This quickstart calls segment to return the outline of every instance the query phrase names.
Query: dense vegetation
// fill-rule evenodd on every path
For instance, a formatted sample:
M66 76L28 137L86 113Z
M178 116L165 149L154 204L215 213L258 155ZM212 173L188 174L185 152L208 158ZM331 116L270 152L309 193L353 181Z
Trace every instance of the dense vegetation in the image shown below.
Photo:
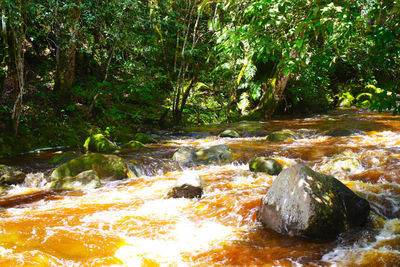
M397 99L400 82L400 1L321 1L247 0L243 1L219 0L1 0L0 73L0 155L12 154L38 147L65 145L78 147L90 133L104 133L120 143L134 132L156 127L160 128L189 123L204 123L245 119L267 119L275 113L289 112L300 113L321 112L331 107L357 105L374 109L400 111Z

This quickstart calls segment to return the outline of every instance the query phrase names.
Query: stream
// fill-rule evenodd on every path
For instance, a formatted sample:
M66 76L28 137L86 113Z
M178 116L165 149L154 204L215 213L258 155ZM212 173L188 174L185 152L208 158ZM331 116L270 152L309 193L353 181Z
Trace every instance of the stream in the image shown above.
M338 109L323 115L297 116L279 116L268 122L246 122L195 127L176 132L159 132L160 142L150 145L146 148L117 154L130 162L135 162L133 169L138 177L124 180L108 182L101 188L82 191L53 191L48 189L48 178L54 168L46 162L59 151L52 150L2 159L0 163L14 166L29 174L24 184L15 186L0 196L0 266L289 266L397 266L400 262L400 141L400 118L387 113L378 114L362 109ZM370 202L373 212L365 229L361 231L345 233L332 241L299 239L280 235L263 227L256 218L260 200L276 177L263 173L249 172L248 161L257 156L273 157L286 168L296 163L303 163L316 171L332 175ZM202 146L227 144L235 154L234 161L229 164L183 168L171 159L173 154L180 146ZM201 199L170 199L165 196L178 177L187 172L199 174L208 185ZM297 139L283 142L270 142L264 139L268 133L288 128L296 133ZM236 129L244 138L221 138L216 135L225 129ZM326 134L332 129L352 129L355 135L333 137Z

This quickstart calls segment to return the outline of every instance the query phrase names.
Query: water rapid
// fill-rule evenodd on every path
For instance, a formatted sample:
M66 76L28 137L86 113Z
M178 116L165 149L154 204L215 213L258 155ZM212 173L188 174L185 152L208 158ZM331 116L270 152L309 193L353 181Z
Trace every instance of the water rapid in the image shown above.
M287 266L396 266L400 261L400 152L400 119L389 114L378 114L359 109L335 110L329 114L304 117L280 117L268 123L245 122L227 125L214 125L189 129L184 132L164 135L163 140L147 149L118 154L129 162L137 177L120 181L110 181L100 188L82 191L55 191L49 189L49 178L52 168L46 161L57 152L53 151L7 159L2 161L29 173L25 183L14 187L0 197L0 266ZM249 171L248 162L256 156L274 157L286 168L295 163L303 163L317 171L333 175L370 202L373 210L366 228L362 231L345 233L333 241L316 241L282 236L265 228L257 221L256 216L261 197L265 194L276 176ZM192 146L199 147L226 144L234 151L234 161L230 164L184 167L171 160L172 155L181 146ZM178 178L187 173L195 173L201 176L207 184L204 195L199 199L167 198L166 194ZM271 131L289 129L296 133L298 139L274 143L266 141L264 137ZM241 131L243 138L222 138L215 136L226 127ZM330 136L329 131L344 128L351 129L355 133L350 136Z

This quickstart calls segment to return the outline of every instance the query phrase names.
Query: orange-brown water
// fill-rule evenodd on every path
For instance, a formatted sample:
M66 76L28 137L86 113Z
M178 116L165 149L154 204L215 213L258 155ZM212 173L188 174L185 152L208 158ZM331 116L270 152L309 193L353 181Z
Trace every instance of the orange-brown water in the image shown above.
M249 131L261 136L235 139L211 136L202 138L172 137L160 144L152 145L151 149L120 154L125 158L139 165L136 169L142 176L128 180L110 183L99 189L80 192L57 192L48 190L46 181L52 168L45 163L53 153L44 153L34 156L4 159L3 162L19 167L30 173L29 179L24 185L15 187L7 194L0 196L0 266L227 266L395 266L400 264L400 169L400 119L389 114L377 114L355 109L334 111L330 114L307 117L281 117L268 123L244 123L227 126L219 125L191 130L217 133L225 127L232 127L244 132ZM332 174L371 202L375 210L365 231L344 234L333 241L314 241L282 236L265 228L257 222L256 215L261 198L267 191L275 177L264 174L249 172L247 163L255 156L272 156L287 167L296 162L303 163L318 171ZM179 146L188 145L199 147L216 144L228 144L235 153L235 161L231 164L182 169L170 160L173 153ZM199 200L177 199L167 199L166 194L179 176L189 172L196 172L207 182L206 193ZM292 129L299 138L294 141L271 143L262 138L265 134L280 129ZM351 128L359 130L359 135L347 137L328 137L325 132L335 128ZM334 162L338 159L355 159L359 164L350 169Z

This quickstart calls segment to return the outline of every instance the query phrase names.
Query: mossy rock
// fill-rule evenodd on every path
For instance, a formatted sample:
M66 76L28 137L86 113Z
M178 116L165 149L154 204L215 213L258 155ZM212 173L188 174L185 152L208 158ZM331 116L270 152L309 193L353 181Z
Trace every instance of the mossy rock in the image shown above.
M134 140L131 141L123 145L122 146L123 149L131 149L144 148L146 147L142 142Z
M282 130L284 131L279 131L273 132L267 136L266 140L272 142L281 142L289 140L293 140L297 139L294 132L289 130Z
M82 155L82 153L74 151L66 151L68 152L63 152L59 154L57 154L50 158L48 162L49 164L54 166L63 164L69 161Z
M114 143L109 140L102 134L95 134L97 135L93 135L86 139L84 146L87 151L94 152L107 153L111 153L120 148Z
M224 131L219 134L219 137L226 137L235 138L239 138L241 137L239 133L236 131L234 130L228 129Z
M101 181L97 174L97 172L93 170L86 170L88 171L84 171L73 177L65 177L64 179L60 179L53 183L52 186L53 189L76 190L89 189L93 189L97 188L101 186Z
M91 170L95 171L98 177L102 180L109 180L122 179L135 176L130 170L125 160L115 155L106 155L98 153L91 153L79 157L61 165L55 169L51 175L52 184L51 187L54 188L59 188L60 185L64 184L64 181L70 181L72 176L74 177L81 173L86 171Z
M140 142L144 144L152 143L156 143L157 141L152 137L146 134L142 133L136 133L133 138L135 140Z
M200 148L197 152L196 150L195 154L196 155L195 162L198 164L218 164L231 162L233 159L233 153L229 147L228 145L218 145L214 146Z
M278 175L282 170L282 166L275 160L270 158L262 157L259 157L252 159L249 164L249 167L250 171L257 172L265 172L271 175Z
M5 165L0 164L0 186L7 185L19 184L24 182L26 175L26 174L22 172L17 170L13 167L12 167Z

